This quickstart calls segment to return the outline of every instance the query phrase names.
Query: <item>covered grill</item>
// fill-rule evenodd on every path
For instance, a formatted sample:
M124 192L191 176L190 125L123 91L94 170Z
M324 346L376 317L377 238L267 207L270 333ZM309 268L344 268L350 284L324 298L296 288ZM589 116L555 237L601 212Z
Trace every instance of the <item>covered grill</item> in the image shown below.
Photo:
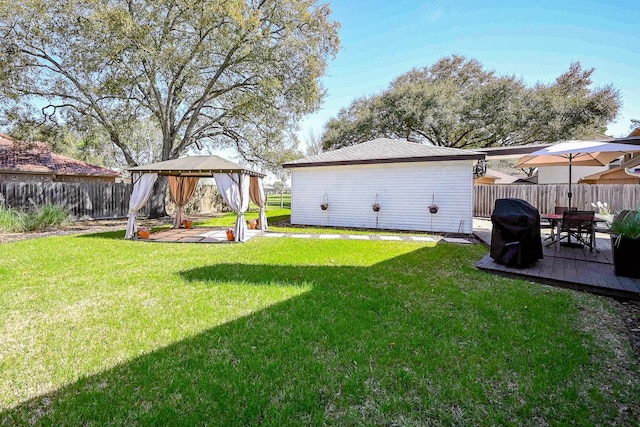
M540 234L540 216L538 210L527 202L520 199L497 199L491 216L492 226L492 232L490 256L498 263L511 266L524 267L528 266L543 258L542 245Z

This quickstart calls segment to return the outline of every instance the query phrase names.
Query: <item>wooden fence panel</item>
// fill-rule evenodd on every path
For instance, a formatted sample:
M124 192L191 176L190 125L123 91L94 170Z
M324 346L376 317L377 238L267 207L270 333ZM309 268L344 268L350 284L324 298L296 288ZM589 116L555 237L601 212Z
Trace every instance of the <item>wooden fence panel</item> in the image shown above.
M61 206L68 210L73 218L92 219L123 218L127 216L132 185L121 183L82 183L21 181L0 182L0 207L14 208L24 210L30 210L48 204ZM207 185L199 185L193 198L185 207L186 213L215 212L224 211L229 209L215 186ZM167 211L170 215L175 213L175 206L168 195L165 200ZM149 207L145 206L137 213L142 216L148 215Z
M5 207L21 209L32 209L47 204L59 205L65 208L76 218L89 218L98 219L127 217L128 205L132 184L116 183L78 183L56 182L36 182L32 181L22 182L11 181L0 183L0 205ZM145 215L145 209L140 213Z
M23 209L28 209L48 204L60 205L68 209L74 218L89 218L98 219L127 217L128 205L132 184L44 182L10 182L0 182L0 206ZM517 198L525 200L537 208L541 213L552 212L556 206L567 206L568 184L546 185L504 185L474 186L474 216L490 217L494 207L495 200L501 198ZM640 204L640 185L628 184L603 184L597 185L577 184L572 186L573 198L572 205L584 210L593 210L591 203L598 201L607 202L614 213L624 209L636 209ZM224 210L214 187L202 189L205 206L197 202L190 210L195 212L202 211L214 212ZM140 215L145 215L149 212L146 207L141 210ZM170 202L166 206L170 210Z
M567 206L568 201L567 196L569 188L568 184L521 185L492 185L486 186L482 185L474 186L474 216L483 217L490 217L494 207L495 200L501 198L517 198L525 200L537 208L541 213L552 212L556 206ZM596 185L580 184L573 184L572 189L572 205L581 210L594 210L590 203L596 203L597 201L606 202L613 212L625 209L636 209L640 203L640 185L630 184L600 184Z

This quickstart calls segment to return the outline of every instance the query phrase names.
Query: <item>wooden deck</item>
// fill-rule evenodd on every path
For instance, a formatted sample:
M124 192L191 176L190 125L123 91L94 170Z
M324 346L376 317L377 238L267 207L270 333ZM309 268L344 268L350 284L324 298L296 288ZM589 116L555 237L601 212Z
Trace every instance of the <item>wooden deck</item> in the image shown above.
M548 235L542 234L544 259L539 260L532 266L528 268L510 267L496 263L488 254L475 265L481 270L511 277L515 277L546 284L574 289L620 298L640 300L640 279L634 279L615 275L614 271L611 244L609 236L605 234L597 234L596 243L597 251L590 252L588 248L561 247L557 252L555 245L543 246L549 242L544 240ZM490 247L490 229L481 228L474 233Z

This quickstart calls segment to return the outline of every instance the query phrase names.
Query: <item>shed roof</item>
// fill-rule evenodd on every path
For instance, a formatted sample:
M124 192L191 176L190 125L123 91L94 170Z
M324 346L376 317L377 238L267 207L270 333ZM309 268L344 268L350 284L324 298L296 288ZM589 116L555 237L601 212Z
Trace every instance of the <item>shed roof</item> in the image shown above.
M210 177L215 173L221 173L244 172L250 175L264 177L264 174L246 168L238 164L215 155L199 155L170 160L134 167L127 169L132 173L157 173L160 175L172 175L202 177Z
M311 156L284 164L283 167L288 168L340 165L394 163L440 161L469 160L479 160L485 158L485 154L478 152L453 148L428 145L399 140L384 138L379 138L367 142Z

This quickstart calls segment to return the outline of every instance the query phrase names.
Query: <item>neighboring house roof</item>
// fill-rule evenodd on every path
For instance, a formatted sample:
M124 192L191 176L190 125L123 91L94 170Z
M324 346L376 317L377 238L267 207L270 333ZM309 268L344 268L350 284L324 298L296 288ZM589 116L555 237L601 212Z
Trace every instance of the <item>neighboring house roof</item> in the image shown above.
M51 159L51 166L57 175L109 176L118 176L121 174L114 170L91 164L75 159L60 155L54 152L50 153Z
M250 175L264 177L265 175L242 166L238 164L215 155L207 156L203 155L192 156L170 160L129 168L128 170L133 173L157 173L161 175L169 175L203 177L209 177L216 173L246 172Z
M531 179L535 177L527 177L525 174L512 175L488 168L487 168L484 176L480 178L474 179L474 183L480 185L490 185L495 184L495 185L518 184L527 184L536 183ZM535 176L537 182L537 175L536 177Z
M114 177L119 176L120 173L110 169L88 163L51 152L48 144L41 142L28 142L15 140L9 136L0 133L0 172L31 174L41 174L64 175Z
M618 167L614 168L592 174L581 178L578 182L581 183L589 183L591 184L599 182L597 181L618 180L624 180L637 183L640 182L640 177L627 174L623 165Z
M485 176L493 178L495 184L509 184L514 182L521 178L524 178L524 176L515 176L511 175L495 170L487 168Z
M16 141L4 134L0 134L0 171L10 171L20 173L47 174L53 174L53 172L45 163L47 162L46 150L44 150L41 143L35 143L27 144Z
M447 147L442 147L385 138L379 138L364 143L318 154L284 164L283 167L290 168L320 166L361 164L396 163L436 161L471 160L485 159L484 153Z
M638 127L633 130L627 137L620 138L616 138L615 141L619 143L626 143L640 145L640 127Z
M514 184L538 184L538 174L528 177L518 178L515 182L514 180Z
M635 137L640 137L640 127L636 127L628 136L628 138Z

